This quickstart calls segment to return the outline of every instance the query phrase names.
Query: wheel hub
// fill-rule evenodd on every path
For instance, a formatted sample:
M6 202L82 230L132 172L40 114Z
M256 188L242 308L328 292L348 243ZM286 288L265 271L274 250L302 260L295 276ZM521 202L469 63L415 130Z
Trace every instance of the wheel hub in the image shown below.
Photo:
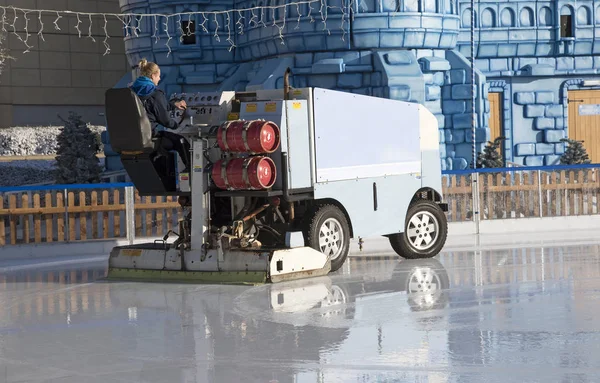
M321 225L319 235L319 247L321 252L326 255L332 260L336 259L342 252L344 238L340 222L333 218L329 218Z
M426 211L420 211L412 216L409 222L407 230L407 235L410 245L417 250L426 250L432 247L436 242L439 232L439 224L434 215Z
M441 289L441 282L438 275L431 269L427 267L419 267L414 270L410 277L408 287L408 294L418 294L414 301L419 307L430 307L435 304L438 298L438 294Z

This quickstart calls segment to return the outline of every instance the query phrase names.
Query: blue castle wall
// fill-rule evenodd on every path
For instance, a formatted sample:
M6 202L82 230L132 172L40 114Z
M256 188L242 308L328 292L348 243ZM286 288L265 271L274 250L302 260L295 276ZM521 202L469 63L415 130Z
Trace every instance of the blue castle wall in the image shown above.
M440 155L443 169L463 169L472 165L472 109L477 113L475 137L477 152L490 138L488 92L503 92L504 103L503 118L506 160L525 165L550 165L556 163L565 146L559 140L567 135L566 112L566 92L581 86L583 79L593 77L600 68L600 57L592 57L600 48L594 37L596 19L600 24L600 7L594 8L594 1L562 2L478 1L476 12L476 103L471 102L470 39L470 1L447 0L374 1L328 0L326 25L320 15L318 3L287 7L285 11L265 12L261 24L259 12L231 12L229 30L225 13L217 16L218 28L213 15L206 21L200 14L196 18L196 44L184 45L179 41L178 19L169 18L171 54L167 57L166 36L163 26L157 33L152 18L143 18L140 36L127 35L125 39L127 54L132 65L144 57L161 65L164 78L160 85L167 93L218 90L244 90L282 88L285 68L292 67L291 84L296 87L315 86L424 104L437 116L440 130ZM121 0L122 12L166 14L191 11L196 12L247 8L258 5L282 5L284 0L262 1L223 1ZM573 37L560 37L560 14L573 14ZM353 6L353 19L338 8ZM235 26L244 25L244 34L237 34ZM304 17L310 12L314 20ZM298 9L303 17L298 22ZM202 32L203 25L210 33ZM237 46L231 49L230 40Z

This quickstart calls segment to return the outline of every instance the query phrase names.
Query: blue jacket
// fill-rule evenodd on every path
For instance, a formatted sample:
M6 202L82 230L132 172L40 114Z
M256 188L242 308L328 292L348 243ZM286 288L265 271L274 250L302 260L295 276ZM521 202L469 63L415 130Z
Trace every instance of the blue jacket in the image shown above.
M175 109L174 100L168 103L165 93L154 85L154 84L150 78L143 76L139 76L132 85L131 88L138 96L144 104L148 118L152 124L153 132L156 134L160 125L168 129L174 130L178 128L177 123L170 118L169 112Z

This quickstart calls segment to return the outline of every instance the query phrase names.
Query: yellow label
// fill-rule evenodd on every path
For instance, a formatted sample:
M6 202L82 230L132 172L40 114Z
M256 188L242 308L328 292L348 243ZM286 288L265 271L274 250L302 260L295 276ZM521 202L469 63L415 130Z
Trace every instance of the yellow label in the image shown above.
M294 102L293 105L293 109L301 109L301 107L302 107L300 102Z
M302 95L302 91L300 90L293 90L292 94L295 96L299 96Z
M239 113L228 113L228 117L227 118L229 121L234 120L238 120L239 118Z
M257 111L257 104L255 103L251 103L246 105L246 112L251 113L253 113Z
M123 249L122 248L121 253L123 256L141 256L142 254L142 250L140 249Z
M270 102L265 104L265 112L276 112L277 108L277 107L276 103L275 103Z

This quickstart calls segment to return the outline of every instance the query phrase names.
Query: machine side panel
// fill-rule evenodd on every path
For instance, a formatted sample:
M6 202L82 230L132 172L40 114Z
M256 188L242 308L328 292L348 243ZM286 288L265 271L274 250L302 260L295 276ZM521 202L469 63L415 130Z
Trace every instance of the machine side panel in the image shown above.
M208 225L208 185L208 173L204 172L205 166L205 160L202 154L205 147L203 141L195 140L192 147L194 155L192 161L193 171L191 175L192 190L192 194L191 198L193 207L192 213L191 242L192 249L197 250L201 250L205 242Z
M416 191L421 187L421 181L417 175L404 174L384 177L375 177L314 184L315 199L331 198L341 203L348 213L353 229L354 237L366 237L383 235L400 232L404 230L405 217L411 200Z
M417 173L421 171L421 158L418 104L409 103L335 91L314 88L314 110L317 182L336 181L396 174Z
M422 177L422 187L429 187L437 191L442 195L442 180L439 147L439 133L437 120L433 114L423 106L419 104L421 145L422 167L421 175Z
M296 101L287 101L287 133L288 137L289 187L291 189L307 188L312 186L311 177L310 145L308 115L308 106L306 100L298 100Z

